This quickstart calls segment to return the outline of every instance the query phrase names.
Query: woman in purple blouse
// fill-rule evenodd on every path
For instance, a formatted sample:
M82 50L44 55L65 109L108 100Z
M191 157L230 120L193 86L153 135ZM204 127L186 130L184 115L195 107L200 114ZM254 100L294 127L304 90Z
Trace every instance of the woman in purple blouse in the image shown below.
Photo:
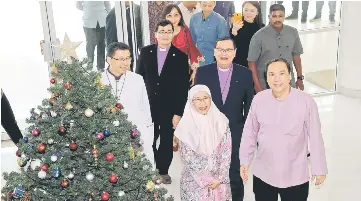
M240 147L240 154L241 176L243 180L248 180L248 166L250 165L254 152L257 151L252 168L253 170L253 190L255 195L256 201L277 201L279 193L282 201L306 201L308 197L310 180L308 158L307 160L308 144L310 145L310 154L312 180L315 180L316 185L322 184L326 178L326 174L328 173L326 161L324 144L321 132L321 128L317 105L313 98L306 93L290 86L291 76L290 72L291 68L285 59L275 59L267 64L266 72L267 82L270 89L257 93L253 100L243 131Z

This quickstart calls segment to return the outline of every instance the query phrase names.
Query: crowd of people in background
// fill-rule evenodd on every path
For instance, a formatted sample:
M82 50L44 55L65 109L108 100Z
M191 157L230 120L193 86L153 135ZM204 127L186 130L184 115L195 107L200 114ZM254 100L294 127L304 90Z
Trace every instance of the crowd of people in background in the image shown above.
M134 47L131 36L127 44L118 42L114 9L110 9L109 2L85 2L77 2L77 7L84 12L84 32L86 37L88 58L94 62L94 50L97 45L97 66L101 74L102 83L109 85L128 115L128 119L140 129L145 140L145 154L159 172L161 176L163 184L172 184L172 178L169 174L169 169L172 162L174 150L179 150L183 166L181 177L181 200L186 201L241 201L244 197L244 189L243 182L248 180L248 170L253 160L253 191L257 201L277 201L280 194L282 201L307 201L310 179L308 161L310 161L312 177L318 186L326 180L327 170L324 145L321 133L317 105L311 96L304 92L301 56L303 49L297 29L283 23L285 19L285 7L281 4L272 4L269 9L269 23L265 24L262 20L261 7L259 1L245 1L242 6L242 13L235 13L234 2L208 1L186 1L182 2L156 1L149 2L149 27L151 31L151 45L141 47L142 34L136 36L137 46L140 50L136 67L132 65L134 56L139 51ZM20 139L21 135L13 118L1 123L16 143ZM11 109L6 101L2 101L2 106ZM104 68L104 57L109 67ZM125 5L129 10L129 1ZM158 147L157 142L160 137L160 142ZM106 56L104 49L107 45Z

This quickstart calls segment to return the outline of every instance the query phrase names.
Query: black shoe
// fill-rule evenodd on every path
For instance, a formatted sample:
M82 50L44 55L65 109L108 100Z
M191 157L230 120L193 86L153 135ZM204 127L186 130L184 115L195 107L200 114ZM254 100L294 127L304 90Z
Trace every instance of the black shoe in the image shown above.
M301 23L306 23L307 22L307 18L303 17L301 19Z
M334 17L330 17L329 20L332 25L333 23L334 25L335 21Z
M284 19L289 20L293 20L298 19L298 14L295 14L293 13Z
M309 154L308 152L307 157L310 157L310 153Z

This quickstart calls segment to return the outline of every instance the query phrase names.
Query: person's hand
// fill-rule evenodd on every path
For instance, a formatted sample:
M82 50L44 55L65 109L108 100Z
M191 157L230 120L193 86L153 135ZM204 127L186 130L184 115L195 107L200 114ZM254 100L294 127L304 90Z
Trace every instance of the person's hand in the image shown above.
M190 80L191 82L191 86L195 85L194 84L195 79L196 71L194 70L191 75L190 78L189 82Z
M179 139L175 136L173 136L173 147L177 147L179 143Z
M318 176L313 175L311 179L311 181L314 181L315 179L315 185L322 185L320 184L324 183L325 179L326 179L326 175L316 175Z
M296 82L296 84L297 88L303 91L304 89L304 85L302 80L298 79Z
M215 189L219 187L220 183L218 180L214 180L208 184L208 186L209 188L214 190Z
M256 84L255 89L257 94L258 93L262 91L263 91L263 90L261 86L257 86Z
M197 57L197 60L200 62L205 62L205 58L203 56L201 57Z
M243 21L240 21L233 23L233 30L234 28L236 32L237 31L242 28L244 24L243 25Z
M177 129L176 128L181 118L180 116L176 115L174 115L172 120L173 128L173 129Z
M242 179L242 180L246 182L247 180L248 182L248 166L246 166L242 165L240 168L240 176Z

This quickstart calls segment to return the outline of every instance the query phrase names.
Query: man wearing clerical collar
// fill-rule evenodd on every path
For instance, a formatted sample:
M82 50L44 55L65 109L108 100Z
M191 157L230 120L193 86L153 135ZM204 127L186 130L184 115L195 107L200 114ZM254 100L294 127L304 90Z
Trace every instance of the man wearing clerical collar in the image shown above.
M147 92L143 78L139 75L129 70L132 58L130 52L130 47L124 43L114 42L107 47L107 56L106 60L109 65L108 69L101 74L101 83L110 86L113 94L117 97L119 103L121 103L123 107L123 111L128 115L128 120L132 122L142 134L141 137L144 141L144 151L148 158L153 162L152 143L153 141L154 131Z
M151 108L152 118L154 122L154 136L153 149L156 163L156 167L162 177L162 184L170 184L172 180L168 173L169 168L171 164L173 156L173 135L174 129L177 125L183 113L187 99L190 79L189 71L188 56L171 44L174 34L174 28L171 22L167 20L163 20L158 23L155 32L155 36L157 39L157 44L142 47L136 72L141 75L144 79L149 97ZM160 141L159 148L157 148L157 140L160 136Z

